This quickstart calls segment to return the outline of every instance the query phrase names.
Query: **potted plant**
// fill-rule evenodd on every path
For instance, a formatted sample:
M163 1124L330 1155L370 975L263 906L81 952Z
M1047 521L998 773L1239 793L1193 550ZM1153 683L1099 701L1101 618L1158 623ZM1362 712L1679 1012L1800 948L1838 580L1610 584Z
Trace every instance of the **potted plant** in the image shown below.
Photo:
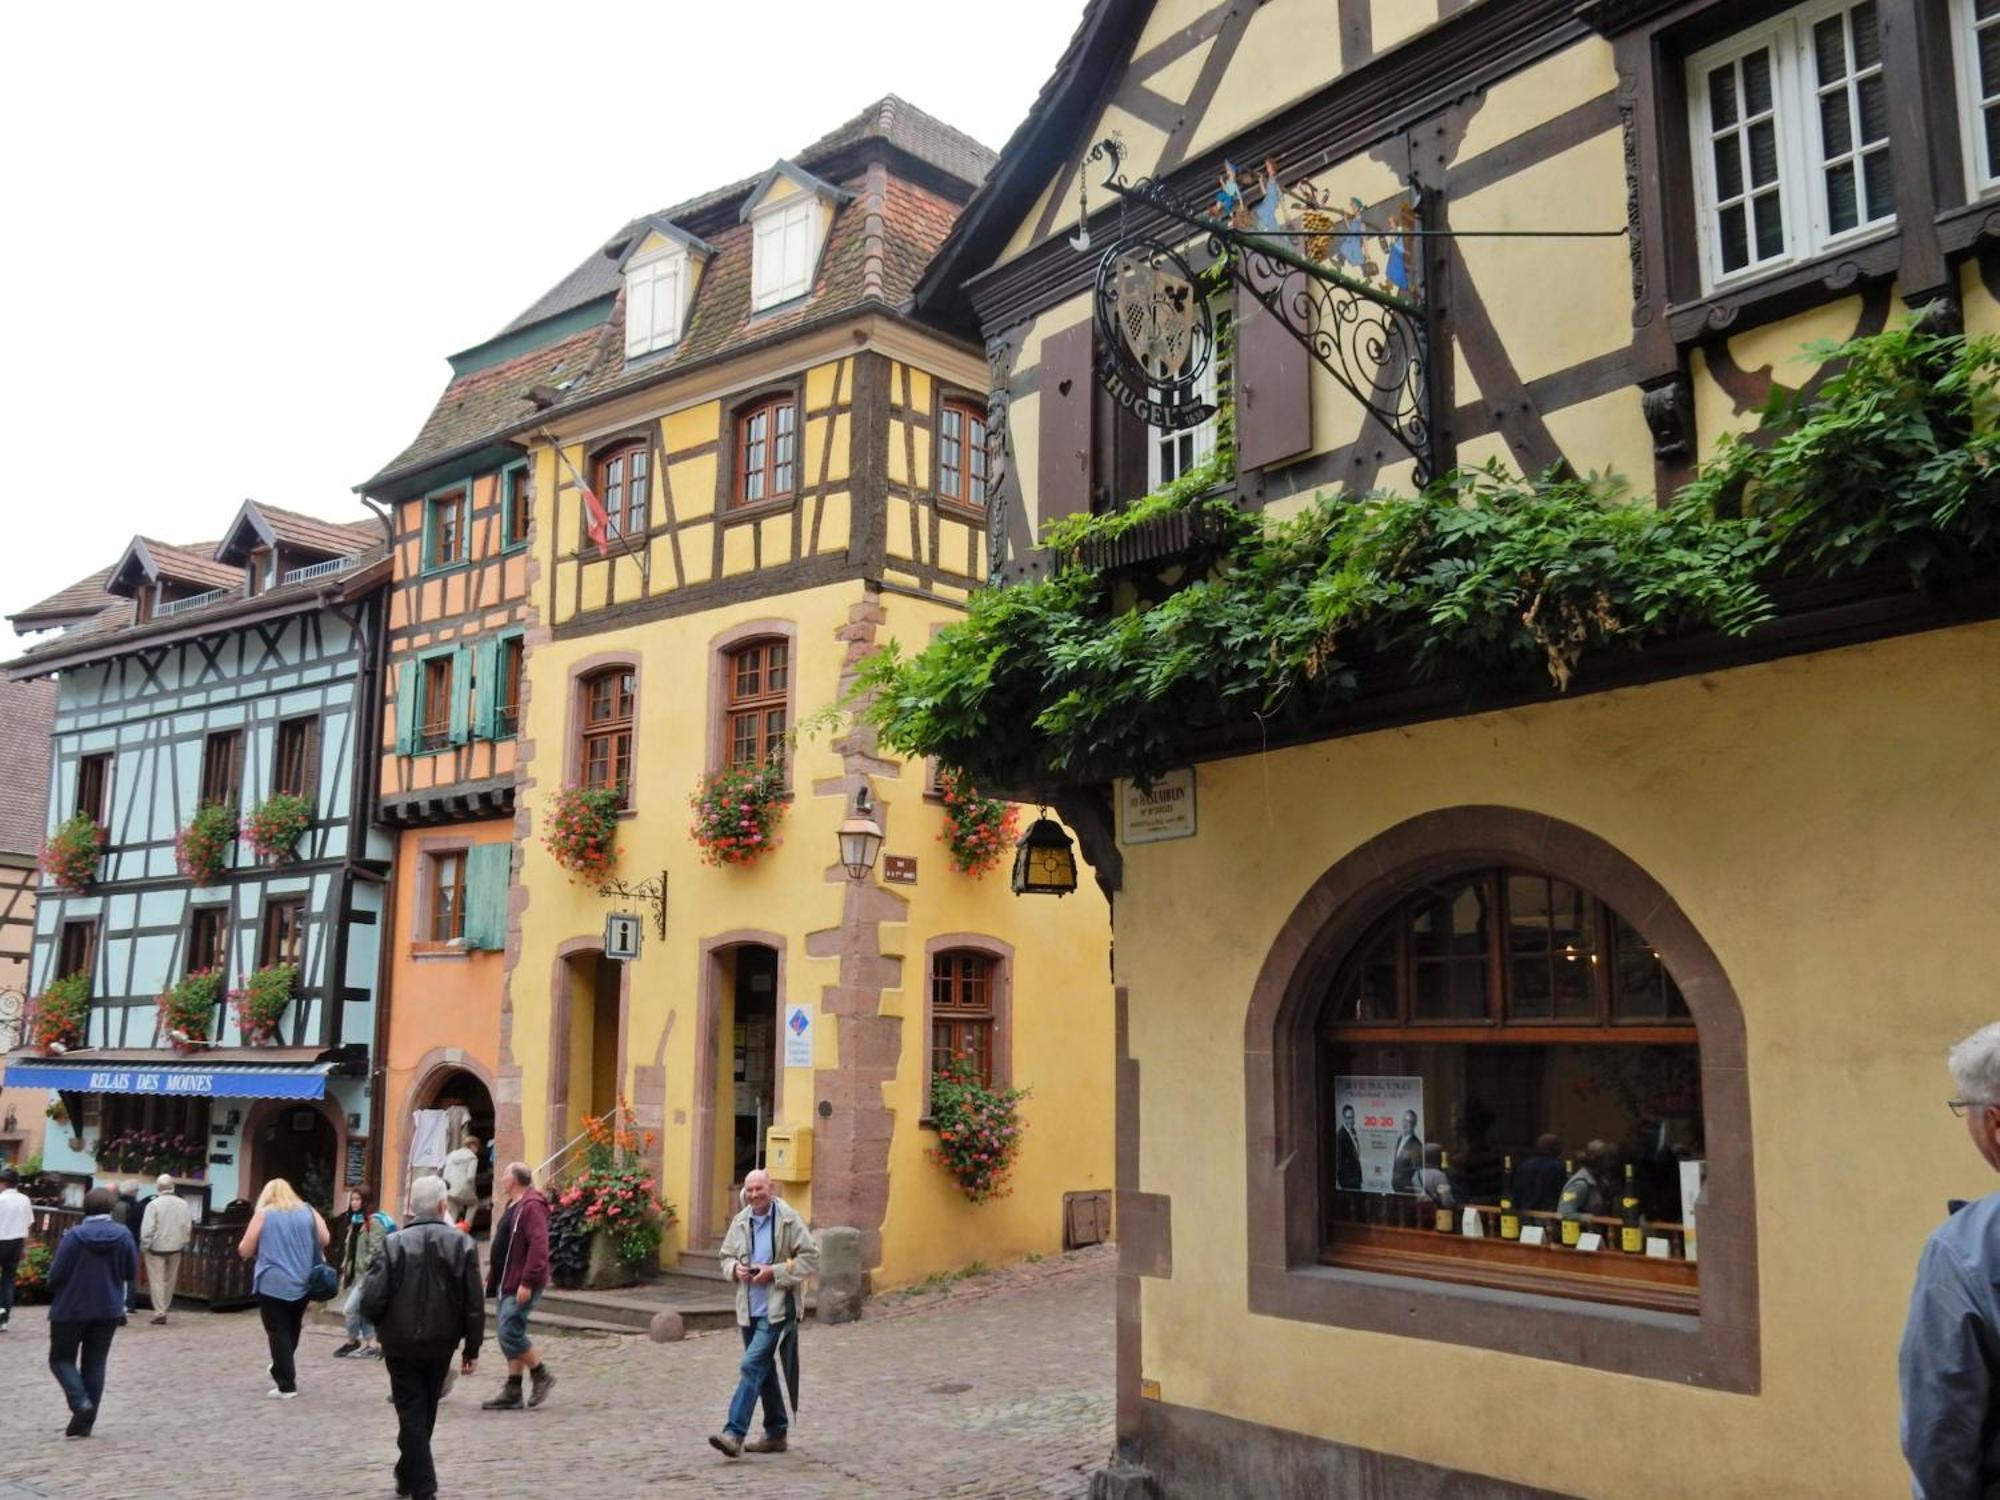
M238 818L234 809L220 803L210 802L198 808L188 824L176 835L176 861L181 874L199 885L214 885L228 868L228 846L238 833Z
M81 1045L85 1037L89 1012L91 983L88 974L77 973L53 980L36 999L31 1032L34 1042L46 1051L71 1049Z
M278 964L257 969L248 976L240 989L230 992L244 1045L260 1045L275 1040L279 1022L296 989L298 974L294 964Z
M160 1032L180 1051L211 1042L215 1007L223 992L222 977L217 970L203 970L190 973L160 996L158 1002Z
M572 784L561 789L552 798L542 839L553 860L574 878L600 882L610 871L618 853L614 845L620 799L613 789Z
M656 1138L631 1127L629 1109L621 1103L613 1112L584 1120L588 1136L581 1173L554 1196L551 1212L551 1266L558 1284L596 1288L628 1285L657 1260L660 1243L676 1218L672 1207L657 1194L655 1178L644 1162Z
M96 879L103 850L108 838L108 830L82 812L78 812L59 826L44 844L39 861L41 870L53 884L65 890L79 892L86 890Z
M1018 830L1018 809L1009 803L980 794L967 774L951 768L940 769L937 781L946 816L946 830L940 837L947 845L954 870L979 877L994 867L1014 844Z
M938 1132L938 1144L927 1153L932 1161L948 1170L966 1197L976 1205L1011 1191L1007 1180L1018 1155L1024 1125L1019 1116L1019 1104L1028 1097L1028 1091L993 1087L980 1078L970 1058L956 1053L939 1066L932 1081L930 1117Z
M255 808L242 829L243 836L260 858L272 861L281 861L291 858L301 837L311 822L311 803L302 795L279 791L267 798Z
M774 832L784 813L787 799L782 763L775 758L759 764L736 764L704 777L690 801L695 813L690 837L702 848L705 862L714 866L748 864L779 844Z

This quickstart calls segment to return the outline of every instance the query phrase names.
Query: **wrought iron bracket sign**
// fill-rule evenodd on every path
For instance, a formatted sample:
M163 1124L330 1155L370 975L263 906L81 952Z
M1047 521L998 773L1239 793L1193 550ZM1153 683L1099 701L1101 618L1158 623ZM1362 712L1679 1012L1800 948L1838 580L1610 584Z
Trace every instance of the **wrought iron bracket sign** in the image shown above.
M658 876L631 883L620 880L605 881L599 888L599 895L609 898L640 902L651 908L657 936L663 941L666 935L668 896L668 873L663 870Z
M1234 168L1225 171L1212 213L1198 212L1150 176L1129 183L1123 175L1124 143L1112 135L1093 145L1085 164L1107 163L1103 186L1126 205L1146 209L1207 236L1207 250L1229 279L1264 308L1415 460L1419 485L1440 473L1431 319L1421 296L1419 214L1435 215L1435 203L1415 189L1383 225L1369 223L1359 202L1334 211L1308 182L1282 191L1273 164L1265 167L1263 196L1254 212L1245 208ZM1099 261L1095 301L1099 338L1098 378L1115 399L1153 426L1171 431L1204 420L1215 409L1199 400L1198 386L1213 355L1214 327L1199 277L1180 253L1145 231L1121 234ZM1087 226L1070 242L1081 251L1090 248ZM1372 241L1383 257L1379 267L1364 248ZM1303 212L1280 218L1287 198ZM1299 251L1280 241L1301 238Z

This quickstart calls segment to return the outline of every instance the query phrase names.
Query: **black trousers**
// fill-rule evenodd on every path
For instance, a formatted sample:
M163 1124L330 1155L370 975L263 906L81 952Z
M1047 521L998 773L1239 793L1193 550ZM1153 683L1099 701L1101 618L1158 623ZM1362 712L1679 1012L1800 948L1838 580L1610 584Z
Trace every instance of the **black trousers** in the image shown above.
M268 1339L272 1373L277 1389L284 1393L297 1389L295 1357L309 1300L302 1297L296 1300L284 1300L260 1294L258 1300L260 1315Z
M398 1489L420 1499L436 1495L437 1479L430 1447L437 1409L455 1355L452 1347L441 1351L421 1348L385 1349L383 1358L398 1419L399 1458L394 1470Z
M122 1319L97 1319L78 1321L50 1321L49 1367L62 1388L73 1413L87 1406L101 1407L109 1349Z
M16 1273L26 1245L26 1239L0 1240L0 1322L6 1321L14 1306Z

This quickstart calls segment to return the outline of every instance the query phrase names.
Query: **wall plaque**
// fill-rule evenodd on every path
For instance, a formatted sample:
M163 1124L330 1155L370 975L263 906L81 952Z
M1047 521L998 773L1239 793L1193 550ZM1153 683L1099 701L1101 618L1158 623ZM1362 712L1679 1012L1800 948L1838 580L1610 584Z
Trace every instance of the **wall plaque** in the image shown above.
M912 856L885 855L883 861L884 878L887 882L913 884L917 882L917 858Z
M1148 790L1127 779L1119 783L1120 840L1127 845L1191 837L1196 833L1196 777L1192 767L1162 774Z

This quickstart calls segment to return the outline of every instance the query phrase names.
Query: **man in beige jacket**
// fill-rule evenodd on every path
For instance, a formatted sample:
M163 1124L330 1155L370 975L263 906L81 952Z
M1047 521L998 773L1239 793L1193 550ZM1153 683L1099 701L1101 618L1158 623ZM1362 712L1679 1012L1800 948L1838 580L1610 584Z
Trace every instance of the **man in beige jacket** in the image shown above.
M188 1204L178 1196L172 1175L162 1173L156 1180L156 1195L147 1203L142 1217L139 1236L154 1313L152 1324L164 1325L173 1300L182 1255L191 1240L192 1216Z
M742 1187L745 1206L730 1224L720 1250L721 1270L735 1285L737 1319L746 1348L724 1430L709 1437L710 1444L732 1460L743 1453L785 1452L790 1410L797 1400L797 1333L805 1286L819 1270L819 1250L810 1230L795 1210L774 1196L768 1173L753 1169ZM761 1396L764 1421L764 1436L746 1445L749 1423Z

